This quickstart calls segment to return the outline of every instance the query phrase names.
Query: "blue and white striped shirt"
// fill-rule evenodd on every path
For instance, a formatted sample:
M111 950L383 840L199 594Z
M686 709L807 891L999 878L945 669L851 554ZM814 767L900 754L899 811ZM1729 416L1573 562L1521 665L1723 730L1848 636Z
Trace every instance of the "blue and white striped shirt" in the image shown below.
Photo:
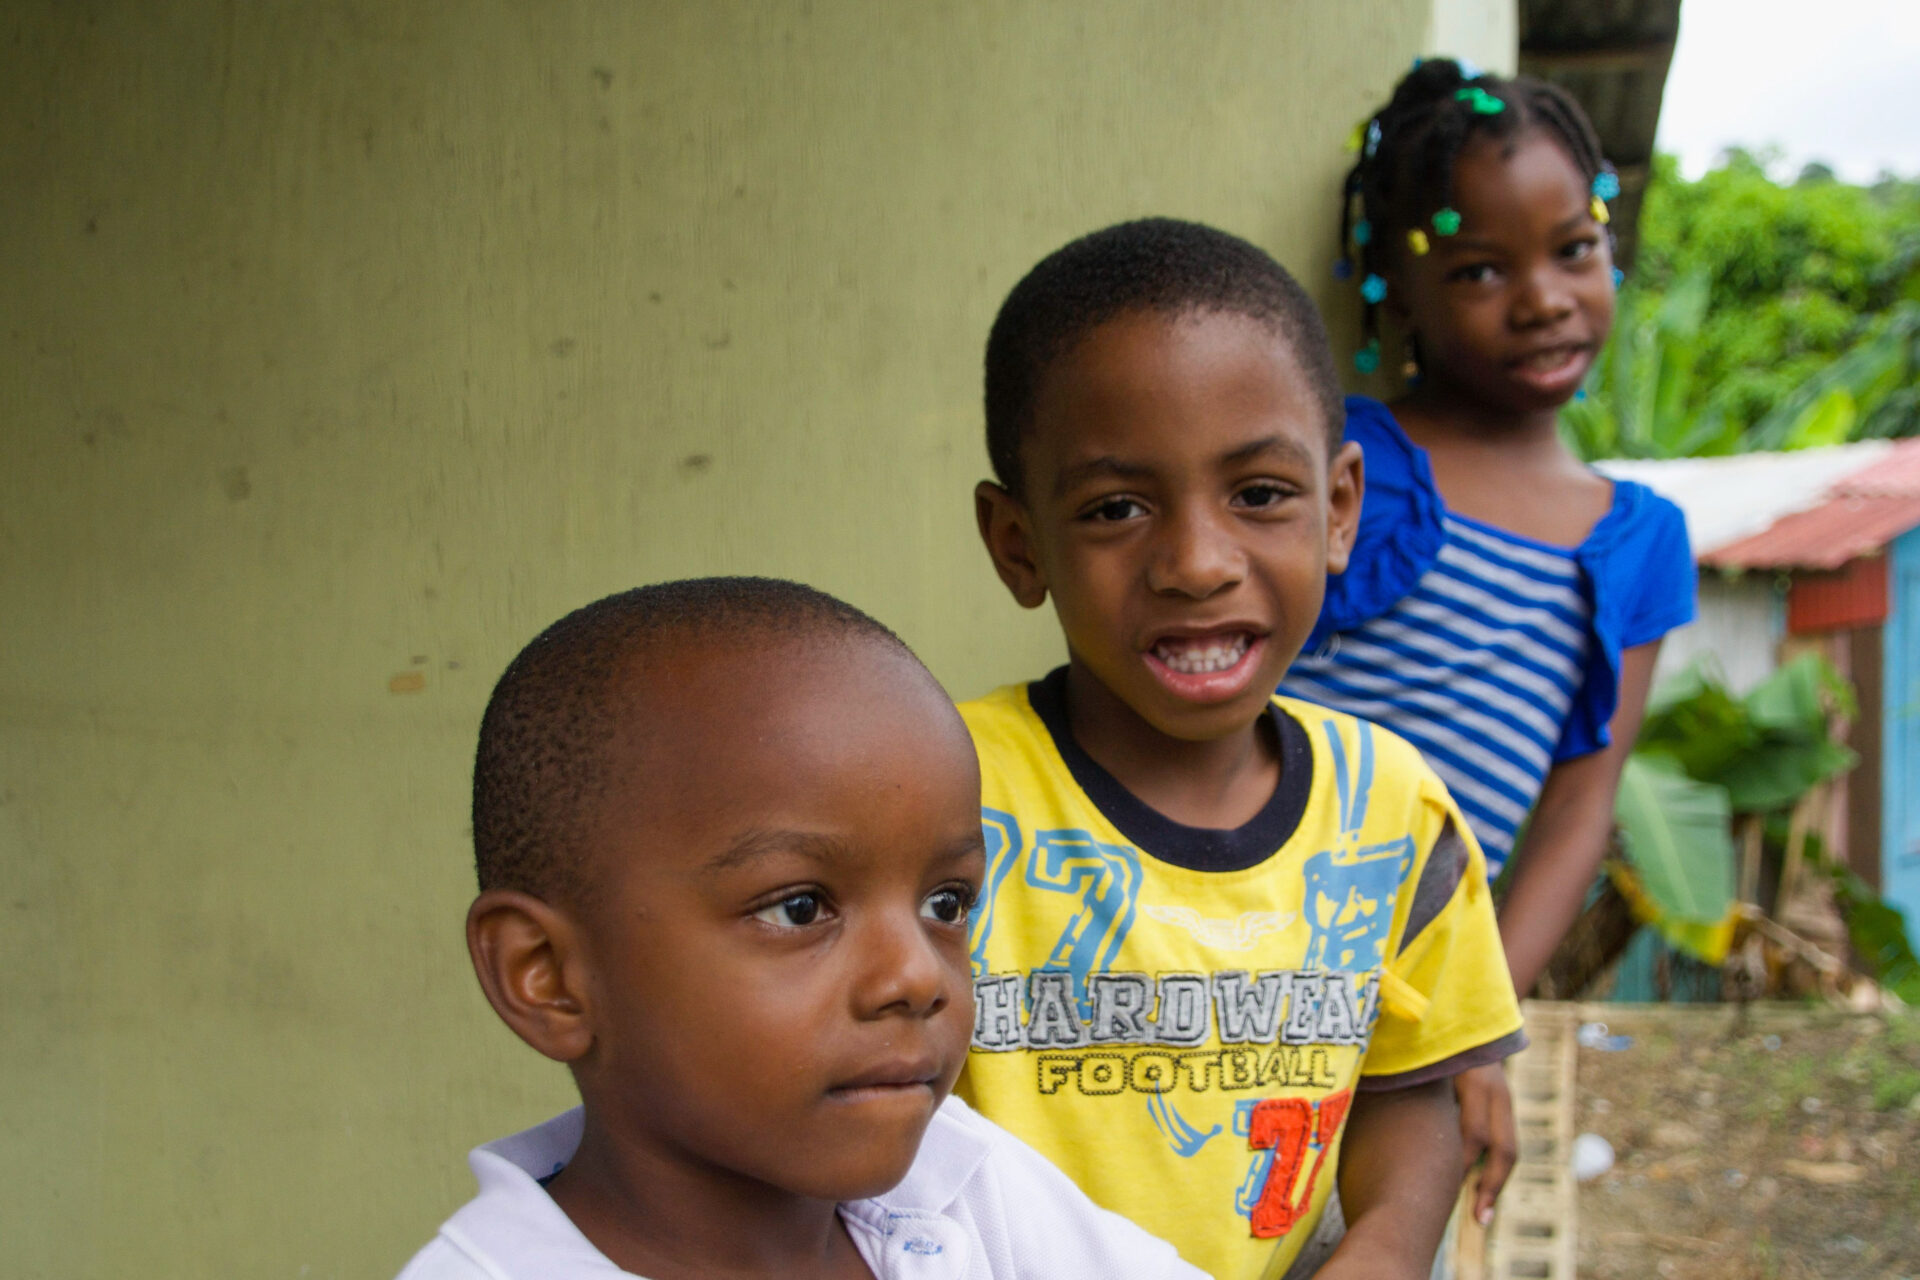
M1449 512L1442 516L1445 539L1436 558L1411 591L1378 616L1338 633L1294 662L1279 691L1372 720L1413 742L1446 782L1481 842L1491 875L1503 864L1553 762L1588 660L1592 609L1590 593L1573 551L1536 541Z

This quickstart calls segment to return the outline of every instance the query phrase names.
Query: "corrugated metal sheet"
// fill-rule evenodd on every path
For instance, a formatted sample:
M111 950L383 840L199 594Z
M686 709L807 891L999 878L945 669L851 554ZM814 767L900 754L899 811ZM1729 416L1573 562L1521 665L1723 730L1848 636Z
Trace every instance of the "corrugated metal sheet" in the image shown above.
M1800 450L1791 453L1759 452L1716 457L1645 460L1601 460L1594 465L1606 475L1641 482L1678 505L1684 513L1692 546L1698 556L1764 530L1784 515L1817 507L1831 498L1835 483L1859 474L1893 449L1890 440L1873 441Z
M1699 555L1700 563L1726 569L1837 569L1856 557L1877 553L1899 535L1920 524L1920 439L1900 441L1866 468L1835 481L1822 505L1781 517L1762 531Z
M1876 553L1901 533L1920 524L1920 495L1912 496L1848 496L1835 499L1815 509L1786 516L1762 532L1700 556L1700 563L1724 569L1836 569L1857 556Z
M1836 483L1835 492L1840 494L1902 496L1920 495L1920 440L1899 441L1888 454Z

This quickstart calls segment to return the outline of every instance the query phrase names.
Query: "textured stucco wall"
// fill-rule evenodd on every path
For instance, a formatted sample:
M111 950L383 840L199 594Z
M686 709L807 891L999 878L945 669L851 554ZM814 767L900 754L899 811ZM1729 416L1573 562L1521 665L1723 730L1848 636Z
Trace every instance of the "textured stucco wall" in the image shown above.
M1206 218L1268 245L1326 296L1342 138L1415 53L1434 16L1430 0L1049 4L869 0L495 3L17 0L0 11L0 874L0 1190L10 1277L388 1275L469 1190L463 1150L564 1103L567 1080L496 1026L473 987L459 935L469 882L464 811L472 730L493 676L539 626L599 593L666 576L747 571L804 577L898 626L958 696L1046 668L1059 652L1049 619L1014 609L975 546L968 489L985 468L977 415L978 352L994 305L1026 265L1074 233L1150 211Z

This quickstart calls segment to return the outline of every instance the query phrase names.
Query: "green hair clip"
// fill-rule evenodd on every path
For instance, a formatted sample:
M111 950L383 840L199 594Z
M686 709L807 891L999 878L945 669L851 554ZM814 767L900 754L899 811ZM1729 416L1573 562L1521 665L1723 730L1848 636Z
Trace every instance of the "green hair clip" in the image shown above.
M1475 113L1487 115L1499 114L1506 108L1504 101L1479 86L1470 86L1458 90L1455 95L1456 100L1470 103L1472 109Z
M1431 221L1436 233L1442 236L1450 236L1458 233L1462 220L1460 213L1449 207L1444 207L1433 214Z

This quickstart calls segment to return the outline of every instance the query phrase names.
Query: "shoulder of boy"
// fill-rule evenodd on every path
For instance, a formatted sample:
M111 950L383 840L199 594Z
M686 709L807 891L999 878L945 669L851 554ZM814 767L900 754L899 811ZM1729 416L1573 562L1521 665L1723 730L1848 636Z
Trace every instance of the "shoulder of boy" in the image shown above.
M944 1125L949 1143L959 1134L981 1152L976 1175L991 1185L989 1200L1007 1216L1002 1226L1019 1276L1042 1280L1204 1280L1205 1273L1182 1260L1173 1246L1123 1217L1099 1206L1056 1166L1020 1138L955 1097L941 1106L928 1133Z

